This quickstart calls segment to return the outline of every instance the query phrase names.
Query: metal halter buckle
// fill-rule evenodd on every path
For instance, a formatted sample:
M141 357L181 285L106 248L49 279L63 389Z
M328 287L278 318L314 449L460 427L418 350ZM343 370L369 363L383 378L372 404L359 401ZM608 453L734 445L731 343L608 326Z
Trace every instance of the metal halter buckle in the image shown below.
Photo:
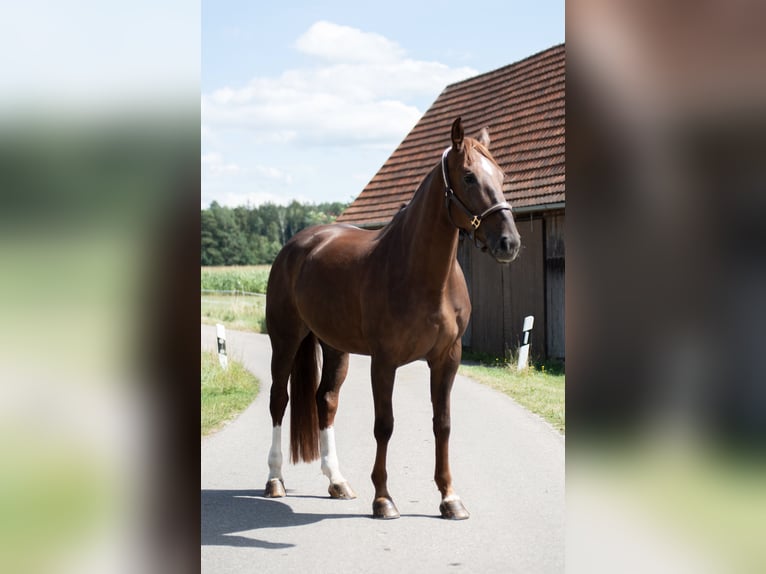
M481 219L477 216L475 214L470 222L470 224L474 230L478 229L481 223Z

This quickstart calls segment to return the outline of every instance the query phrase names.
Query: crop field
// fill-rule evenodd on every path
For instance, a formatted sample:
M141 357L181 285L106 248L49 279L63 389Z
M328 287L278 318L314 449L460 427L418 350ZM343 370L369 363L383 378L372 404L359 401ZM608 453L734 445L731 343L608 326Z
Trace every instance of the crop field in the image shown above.
M201 322L205 324L221 323L230 329L265 333L265 294L270 268L269 264L253 266L201 267Z
M216 291L235 291L265 294L271 265L257 265L253 266L201 267L201 289Z

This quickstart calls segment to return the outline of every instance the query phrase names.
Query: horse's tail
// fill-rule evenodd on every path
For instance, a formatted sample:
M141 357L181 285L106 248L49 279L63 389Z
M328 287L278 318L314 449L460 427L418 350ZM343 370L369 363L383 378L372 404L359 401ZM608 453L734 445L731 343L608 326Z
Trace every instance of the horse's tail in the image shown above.
M310 462L319 458L319 427L316 400L316 393L319 382L319 369L316 336L310 331L301 343L294 360L290 378L291 430L290 434L291 456L291 462L296 463L301 461Z

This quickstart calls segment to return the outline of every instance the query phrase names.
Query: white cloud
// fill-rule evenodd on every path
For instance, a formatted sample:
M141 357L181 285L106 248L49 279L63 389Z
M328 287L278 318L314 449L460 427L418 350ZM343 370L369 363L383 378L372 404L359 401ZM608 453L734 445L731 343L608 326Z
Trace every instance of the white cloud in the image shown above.
M422 111L412 102L413 98L435 98L447 84L475 75L476 71L468 67L452 68L440 63L408 59L402 47L382 36L320 20L312 26L295 42L298 50L322 60L315 67L286 70L278 77L257 77L242 87L224 87L202 96L203 128L207 134L220 130L246 130L257 142L381 146L389 148L399 142L421 117Z
M259 165L255 165L252 169L252 171L255 175L290 184L292 183L292 176L283 172L277 168Z
M206 169L209 174L214 175L237 174L241 172L240 166L234 163L226 163L220 154L213 152L201 155L201 163L204 171Z
M312 25L296 42L296 47L304 53L320 57L330 61L349 61L369 63L395 62L404 58L404 50L396 43L380 35L373 33L366 33L354 28L339 25L326 21L319 21Z
M211 176L245 175L249 177L254 176L282 183L291 184L293 179L291 175L275 167L261 165L243 166L236 163L225 161L220 153L214 152L209 152L201 156L201 163L204 172Z

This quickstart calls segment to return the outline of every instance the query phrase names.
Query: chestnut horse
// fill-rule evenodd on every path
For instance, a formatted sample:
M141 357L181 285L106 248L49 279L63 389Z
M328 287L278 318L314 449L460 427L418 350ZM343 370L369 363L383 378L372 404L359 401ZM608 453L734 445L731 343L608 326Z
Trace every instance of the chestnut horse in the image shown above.
M334 498L355 498L355 494L339 470L333 425L341 386L348 371L349 353L371 355L371 375L375 414L374 429L377 451L371 478L375 489L373 517L396 518L400 515L387 488L386 454L393 427L392 394L397 367L425 357L430 368L430 387L436 448L435 481L441 494L440 513L445 518L464 519L470 516L452 487L448 453L450 426L450 393L462 353L461 338L469 321L471 305L463 273L456 259L460 229L465 231L500 263L510 263L519 253L520 237L502 191L503 173L488 151L489 137L486 127L476 139L465 137L460 117L456 119L451 128L452 144L416 190L411 202L383 229L372 231L341 224L317 226L300 231L285 245L272 266L267 292L266 319L272 349L270 409L273 425L272 444L268 460L270 470L265 497L285 497L282 473L281 426L288 399L288 379L290 383L291 413L291 457L293 462L321 459L322 472L329 478L329 495ZM317 345L322 349L321 381L319 377Z

